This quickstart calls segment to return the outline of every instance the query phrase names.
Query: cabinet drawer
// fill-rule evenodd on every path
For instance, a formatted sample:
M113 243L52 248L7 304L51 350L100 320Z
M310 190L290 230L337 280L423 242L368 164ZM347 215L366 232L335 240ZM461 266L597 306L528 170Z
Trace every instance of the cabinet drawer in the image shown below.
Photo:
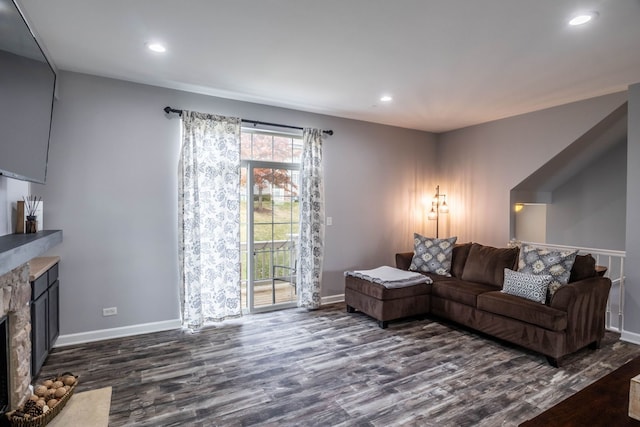
M47 272L48 276L48 285L50 285L54 283L58 278L58 268L59 264L57 263L51 267Z
M30 299L35 300L47 289L48 285L48 275L45 273L32 282L31 281L32 291L32 295Z

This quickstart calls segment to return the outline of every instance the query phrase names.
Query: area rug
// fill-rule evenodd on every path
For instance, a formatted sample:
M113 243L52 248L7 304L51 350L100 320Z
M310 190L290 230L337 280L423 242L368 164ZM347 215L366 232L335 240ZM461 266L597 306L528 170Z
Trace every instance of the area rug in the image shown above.
M48 427L108 427L111 402L112 387L102 388L74 394L63 409L48 425Z

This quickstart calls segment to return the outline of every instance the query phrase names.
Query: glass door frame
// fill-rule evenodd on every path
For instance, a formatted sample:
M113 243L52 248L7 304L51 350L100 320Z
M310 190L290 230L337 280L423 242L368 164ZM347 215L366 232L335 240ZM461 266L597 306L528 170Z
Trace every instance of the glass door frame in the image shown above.
M254 195L253 190L255 183L253 169L284 169L294 171L300 171L300 164L296 163L279 162L260 160L241 160L241 168L246 168L247 174L246 184L247 222L247 241L246 266L247 270L246 296L247 303L246 307L242 307L243 313L255 313L271 311L286 308L297 307L297 301L278 303L255 307L254 290L255 273L254 264L255 257L254 248Z

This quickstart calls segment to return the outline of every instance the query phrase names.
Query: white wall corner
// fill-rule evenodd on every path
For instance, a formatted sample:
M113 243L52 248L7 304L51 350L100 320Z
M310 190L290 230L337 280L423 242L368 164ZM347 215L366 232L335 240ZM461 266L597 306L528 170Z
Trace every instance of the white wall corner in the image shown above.
M640 334L632 332L626 331L623 329L620 339L623 341L628 342L635 344L639 344L640 346Z
M98 341L149 333L158 332L181 328L182 324L180 318L171 320L134 325L115 328L98 330L72 334L60 335L58 338L54 347L61 347Z

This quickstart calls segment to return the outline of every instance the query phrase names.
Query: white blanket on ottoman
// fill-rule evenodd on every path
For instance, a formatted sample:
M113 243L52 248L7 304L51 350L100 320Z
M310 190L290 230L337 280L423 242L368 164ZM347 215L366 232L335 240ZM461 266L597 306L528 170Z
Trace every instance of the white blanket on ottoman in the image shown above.
M343 274L346 276L351 276L379 284L387 288L399 288L411 286L423 283L432 283L432 279L419 273L399 269L388 266L382 266L377 268L369 270L363 270L347 271Z

